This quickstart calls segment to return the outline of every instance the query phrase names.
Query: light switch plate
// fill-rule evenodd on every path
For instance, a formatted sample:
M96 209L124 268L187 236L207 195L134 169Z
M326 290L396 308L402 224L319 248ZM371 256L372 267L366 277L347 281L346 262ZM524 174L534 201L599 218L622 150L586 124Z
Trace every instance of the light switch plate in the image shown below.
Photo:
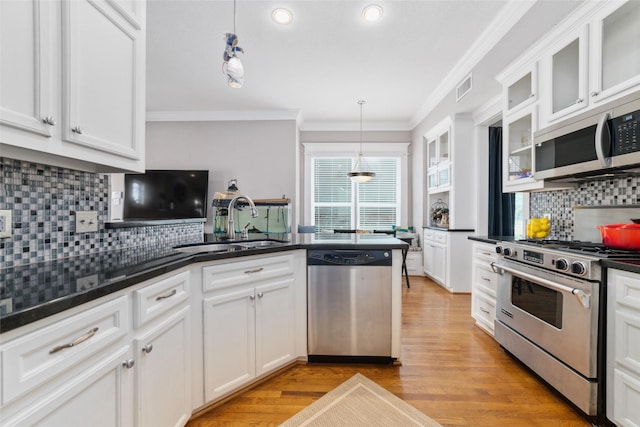
M98 229L97 211L76 211L76 233L96 232Z
M0 210L0 238L6 238L12 236L12 214L11 210Z

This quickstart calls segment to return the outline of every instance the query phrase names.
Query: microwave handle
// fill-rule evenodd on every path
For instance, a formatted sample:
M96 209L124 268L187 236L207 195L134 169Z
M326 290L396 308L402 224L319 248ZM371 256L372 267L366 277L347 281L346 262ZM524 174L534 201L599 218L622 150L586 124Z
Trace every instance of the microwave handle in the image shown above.
M591 295L577 288L574 288L567 286L539 277L502 265L491 262L490 265L493 271L503 276L505 270L508 273L514 274L527 280L544 285L556 291L573 294L584 308L590 308L590 299Z
M595 138L595 149L597 157L602 167L611 167L611 158L606 156L604 152L603 145L604 141L603 140L604 131L609 135L610 131L608 121L610 118L610 113L604 113L600 118L597 125L596 129Z

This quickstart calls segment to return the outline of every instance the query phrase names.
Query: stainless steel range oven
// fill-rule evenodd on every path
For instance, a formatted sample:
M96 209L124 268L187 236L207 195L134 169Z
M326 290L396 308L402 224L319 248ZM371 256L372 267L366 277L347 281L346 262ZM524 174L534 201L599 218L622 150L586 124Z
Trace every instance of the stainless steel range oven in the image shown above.
M558 242L545 245L528 242L503 243L496 248L502 256L499 262L491 264L492 268L501 275L498 282L495 330L495 337L502 347L521 361L593 420L604 419L604 388L601 380L604 376L604 301L603 270L600 265L601 256L567 248L567 242Z

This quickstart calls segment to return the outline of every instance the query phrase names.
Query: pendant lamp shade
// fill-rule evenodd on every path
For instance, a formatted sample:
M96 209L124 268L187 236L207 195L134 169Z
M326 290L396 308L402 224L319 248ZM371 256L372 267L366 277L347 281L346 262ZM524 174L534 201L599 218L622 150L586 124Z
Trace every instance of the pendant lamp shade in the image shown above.
M363 99L357 102L360 106L360 150L356 161L353 168L347 175L353 182L360 183L365 183L370 181L374 176L375 178L375 173L370 169L363 155L362 145L363 145L363 124L362 114L363 106L365 102Z

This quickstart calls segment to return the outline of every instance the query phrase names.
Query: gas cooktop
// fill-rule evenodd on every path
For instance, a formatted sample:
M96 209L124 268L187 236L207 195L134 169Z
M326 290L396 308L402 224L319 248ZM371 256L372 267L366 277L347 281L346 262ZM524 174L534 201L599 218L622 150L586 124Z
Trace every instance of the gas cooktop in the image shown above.
M529 245L540 246L552 249L593 256L603 258L640 259L640 251L627 250L608 247L600 243L572 240L574 241L563 240L543 239L539 240L529 239L517 240L517 243Z

